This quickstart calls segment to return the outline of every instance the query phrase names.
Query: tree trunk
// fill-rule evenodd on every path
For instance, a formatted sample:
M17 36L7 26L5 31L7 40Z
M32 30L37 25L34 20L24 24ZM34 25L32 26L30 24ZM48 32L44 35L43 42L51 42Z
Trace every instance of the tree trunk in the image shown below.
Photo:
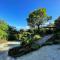
M40 26L39 24L38 27L38 34L40 30L40 29L39 25Z
M38 26L38 31L40 28L38 24Z

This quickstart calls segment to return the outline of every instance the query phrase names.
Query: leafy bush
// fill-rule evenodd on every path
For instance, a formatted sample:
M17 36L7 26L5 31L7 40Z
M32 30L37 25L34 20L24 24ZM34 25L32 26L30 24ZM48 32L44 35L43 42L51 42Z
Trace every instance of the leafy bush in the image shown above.
M36 40L38 40L42 37L39 35L34 35L33 39Z
M0 29L0 39L5 39L6 40L8 36L8 34L4 31Z
M23 32L23 34L19 34L19 39L26 44L28 44L32 43L32 41L31 34L28 32Z
M9 25L5 22L6 21L0 20L0 39L2 39L7 40L8 38L8 32L7 32L9 27L7 26Z

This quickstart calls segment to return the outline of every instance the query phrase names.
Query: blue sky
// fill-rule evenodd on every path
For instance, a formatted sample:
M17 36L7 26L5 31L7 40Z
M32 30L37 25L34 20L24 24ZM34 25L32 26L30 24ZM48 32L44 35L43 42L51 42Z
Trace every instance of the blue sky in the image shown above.
M0 19L2 19L6 21L7 21L7 23L18 28L18 29L22 27L25 28L27 28L27 24L26 19L30 12L34 11L35 9L42 8L46 8L47 10L47 14L50 16L52 16L52 21L56 19L60 14L60 0L0 0Z

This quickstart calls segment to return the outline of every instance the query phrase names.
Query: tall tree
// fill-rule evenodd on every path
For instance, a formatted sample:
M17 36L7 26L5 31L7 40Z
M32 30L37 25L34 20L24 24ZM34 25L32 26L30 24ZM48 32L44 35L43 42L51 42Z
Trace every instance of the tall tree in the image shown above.
M40 8L42 9L38 9L29 14L28 19L27 17L27 22L29 26L33 28L37 27L38 29L38 31L41 26L42 25L46 22L51 19L51 16L47 16L46 9L44 8Z

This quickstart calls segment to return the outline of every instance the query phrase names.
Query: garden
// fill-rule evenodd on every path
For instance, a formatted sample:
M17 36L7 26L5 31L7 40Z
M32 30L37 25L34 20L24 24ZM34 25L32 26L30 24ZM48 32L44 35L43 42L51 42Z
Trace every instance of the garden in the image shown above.
M39 9L38 9L34 11L29 14L26 20L27 20L27 24L29 27L30 28L25 30L23 29L17 30L15 27L11 26L4 21L5 20L0 20L0 42L3 41L1 42L8 41L17 41L21 42L20 46L10 49L8 53L9 56L16 57L26 54L29 52L35 51L36 50L42 47L42 46L56 44L60 44L60 17L57 18L54 22L55 23L51 23L48 25L45 24L48 23L50 20L51 22L52 16L48 16L46 10L46 8L41 8ZM41 46L40 45L35 43L36 42L40 40L45 36L50 35L51 34L55 35L52 37Z

